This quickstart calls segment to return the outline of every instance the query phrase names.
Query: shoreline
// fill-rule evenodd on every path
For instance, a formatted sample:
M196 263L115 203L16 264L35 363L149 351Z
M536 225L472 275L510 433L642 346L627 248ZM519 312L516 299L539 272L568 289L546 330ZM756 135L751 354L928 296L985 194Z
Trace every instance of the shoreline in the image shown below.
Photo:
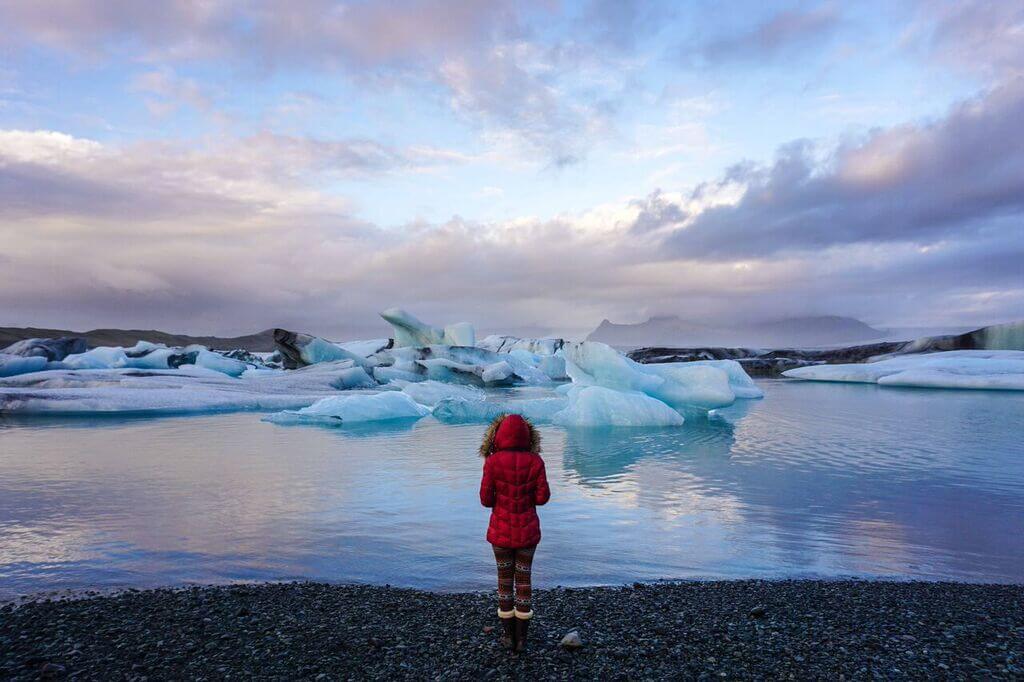
M376 585L293 582L249 583L219 586L187 586L74 595L33 595L19 602L0 603L0 678L142 679L251 677L323 680L383 678L420 679L542 679L725 678L954 677L1013 678L1024 674L1024 585L860 579L679 581L613 586L536 590L529 651L514 657L500 647L493 591L439 592ZM571 653L559 645L562 636L577 629L584 647Z

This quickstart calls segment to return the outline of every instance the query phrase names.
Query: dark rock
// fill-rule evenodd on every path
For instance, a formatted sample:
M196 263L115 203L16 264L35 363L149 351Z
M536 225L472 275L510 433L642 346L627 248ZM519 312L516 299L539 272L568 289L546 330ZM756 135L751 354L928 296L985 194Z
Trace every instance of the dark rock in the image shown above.
M63 360L66 356L86 352L88 348L85 338L77 336L50 338L32 338L18 341L1 350L0 353L25 357L42 357L52 362Z

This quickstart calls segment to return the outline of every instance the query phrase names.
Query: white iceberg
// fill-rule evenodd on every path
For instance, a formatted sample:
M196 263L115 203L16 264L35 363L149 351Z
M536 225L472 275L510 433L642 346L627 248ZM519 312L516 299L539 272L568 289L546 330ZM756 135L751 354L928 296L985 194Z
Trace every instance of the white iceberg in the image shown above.
M559 425L573 427L601 427L605 426L638 427L676 426L684 424L683 416L663 402L640 392L615 390L600 386L573 387L568 396L569 406L551 416L552 422Z
M723 370L727 374L729 386L736 398L745 399L759 399L764 397L764 391L759 388L740 363L734 360L724 359L720 360L705 360L676 363L663 363L663 365L648 365L648 367L654 367L666 365L681 366L708 366Z
M359 357L368 358L373 355L389 348L391 344L391 340L386 338L379 339L361 340L341 342L334 344L342 349Z
M263 421L280 424L295 424L312 423L337 426L352 423L406 419L418 419L430 413L429 409L413 400L408 394L396 391L385 391L380 393L337 396L324 398L309 406L295 411L282 411L264 417Z
M904 355L874 362L855 364L816 365L788 370L782 375L792 378L816 381L871 383L888 386L931 388L1010 390L1024 390L1024 351L974 350L961 350L915 355Z
M0 412L72 414L91 413L131 413L166 414L250 410L277 410L302 408L338 391L377 385L362 368L349 361L324 363L297 370L249 370L236 378L202 367L186 365L176 369L150 369L128 368L79 370L54 369L0 379Z
M550 422L555 414L565 409L568 405L568 400L562 397L552 398L518 399L503 401L490 401L469 399L462 397L451 397L440 400L434 407L433 416L439 420L448 423L487 422L502 414L518 414L537 423Z
M547 356L555 355L566 344L562 338L525 338L503 335L490 335L479 341L476 346L499 353L507 353L517 350L523 350L536 355Z
M413 400L422 405L433 407L443 400L456 398L469 401L483 401L486 396L485 392L472 386L446 383L430 380L419 382L410 382L399 380L391 381L391 386L396 386L404 393L410 396Z
M566 370L576 386L594 385L619 391L642 393L665 403L678 410L693 409L706 411L731 405L735 399L726 370L711 366L682 363L643 365L629 359L606 344L590 341L567 344L561 351L566 360Z
M440 328L425 324L408 312L398 308L391 308L380 313L381 317L394 327L394 344L395 348L428 346L432 345L475 346L475 333L472 325L465 322L457 323Z

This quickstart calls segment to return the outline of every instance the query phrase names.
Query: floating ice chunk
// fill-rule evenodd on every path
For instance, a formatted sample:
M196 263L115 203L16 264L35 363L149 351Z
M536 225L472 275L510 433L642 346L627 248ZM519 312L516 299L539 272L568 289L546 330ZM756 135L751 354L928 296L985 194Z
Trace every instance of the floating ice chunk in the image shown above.
M47 358L43 356L23 356L5 353L0 353L0 377L9 377L17 375L42 371L46 369L48 364Z
M494 401L473 400L460 397L453 397L440 400L433 409L433 416L439 420L448 423L469 423L490 421L500 414L519 414L537 423L550 422L554 415L568 406L568 400L564 398L547 398Z
M447 345L460 346L475 346L475 332L474 327L469 323L463 322L445 326L443 334L443 343Z
M576 386L594 385L621 391L631 391L643 393L678 409L708 410L728 406L734 402L735 396L729 385L728 375L725 370L710 366L693 365L689 363L672 363L665 365L642 365L631 360L609 346L598 342L567 343L562 352L566 360L566 371Z
M388 349L391 344L391 340L387 338L375 339L340 342L336 344L342 349L361 357L367 358L381 351Z
M539 368L551 381L563 381L569 378L566 371L566 363L563 357L551 355L540 356Z
M736 398L747 399L758 399L764 397L764 391L759 388L740 363L734 360L724 359L722 360L703 360L684 363L670 363L675 364L706 365L723 370L727 373L729 385Z
M435 345L445 343L444 339L445 333L443 329L425 324L409 313L399 308L390 308L380 313L381 317L394 327L395 348Z
M292 371L247 371L238 379L200 366L186 365L176 369L145 369L131 368L78 370L54 369L0 379L0 412L43 413L194 413L218 411L295 409L307 406L328 395L336 395L339 390L377 385L363 369L350 361L320 364Z
M565 359L560 356L537 354L521 348L517 348L508 352L508 357L516 362L518 366L527 367L538 372L528 371L529 383L538 383L544 381L559 381L567 379Z
M567 372L577 385L596 385L622 391L636 391L649 394L659 388L666 380L643 371L643 366L629 359L606 344L596 342L568 343L563 349L567 367Z
M793 378L818 381L873 383L885 386L932 388L1010 390L1024 390L1024 351L976 350L962 350L916 355L903 355L884 360L860 364L817 365L789 370L782 375Z
M409 363L414 369L404 369L397 366L377 366L372 369L373 376L379 383L386 383L396 381L418 382L427 380L425 374L418 373L415 369L423 369Z
M515 374L510 364L506 361L502 361L485 366L481 374L481 377L485 384L498 384L506 381Z
M248 367L245 363L208 350L201 346L197 348L190 347L185 350L188 352L195 351L197 354L192 364L219 372L228 376L237 377L241 375Z
M358 353L344 348L340 345L319 337L278 328L274 330L274 341L278 351L283 355L285 368L296 368L323 362L331 362L341 360L350 360L366 368L372 367L376 362Z
M558 338L524 338L502 335L490 335L476 343L478 347L501 353L508 353L514 350L523 350L538 355L553 355L565 345L565 340Z
M475 387L441 382L430 380L414 383L396 380L391 382L392 386L398 385L402 392L408 395L419 404L431 407L446 399L455 398L470 401L483 401L486 395L483 391Z
M653 426L678 426L684 423L683 416L661 401L639 392L615 390L599 386L586 386L573 388L568 396L569 405L552 416L553 423L564 426L587 427L614 426L632 427Z
M64 366L73 369L108 369L125 367L128 363L128 357L122 347L98 347L85 352L66 356L63 361Z
M59 361L68 355L83 353L88 350L86 339L82 337L62 337L57 339L47 338L35 338L18 341L1 350L0 354L5 354L26 357L42 357L50 361Z
M294 424L313 423L329 425L340 425L351 423L405 419L418 419L430 413L428 408L415 402L408 394L396 391L386 391L375 394L363 394L326 397L309 406L296 411L282 411L264 417L263 421L281 424Z
M694 408L701 410L709 410L731 405L736 398L730 386L727 373L723 370L715 367L685 363L644 365L646 371L666 379L651 395L677 409Z

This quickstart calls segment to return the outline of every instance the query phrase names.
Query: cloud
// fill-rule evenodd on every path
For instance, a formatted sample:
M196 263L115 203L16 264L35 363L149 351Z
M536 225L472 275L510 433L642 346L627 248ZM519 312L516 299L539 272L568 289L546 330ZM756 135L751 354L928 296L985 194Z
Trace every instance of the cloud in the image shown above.
M780 148L776 161L768 167L750 166L734 170L734 178L746 187L738 202L706 210L668 237L667 245L674 254L692 257L726 259L867 242L928 242L954 235L976 233L993 218L1024 213L1024 141L1016 132L1024 116L1024 80L1017 79L976 98L954 106L947 116L935 122L876 130L861 142L843 144L821 161L821 151L809 142L797 142Z
M1006 91L960 106L939 123L876 132L868 141L842 150L827 170L810 165L810 154L802 144L788 148L768 170L741 164L723 177L684 194L659 191L645 198L602 205L580 213L483 223L455 218L439 223L413 223L388 230L352 217L346 200L319 179L325 174L385 172L395 164L416 163L414 153L268 135L178 150L148 145L112 147L55 132L0 133L0 177L5 285L0 292L3 323L82 327L110 325L230 334L279 324L338 337L386 332L376 322L376 311L398 303L436 321L467 319L491 329L545 323L565 332L585 333L605 316L626 322L665 312L712 320L836 312L858 315L878 324L980 323L1014 317L1024 299L1018 271L1024 249L1013 211L970 213L951 223L966 229L919 229L916 242L898 230L855 235L845 223L826 223L810 240L798 230L759 235L765 222L743 222L756 214L774 225L806 224L807 198L823 196L813 183L891 183L918 188L929 181L918 176L945 154L925 154L938 130L960 133L1011 114L1014 98ZM1009 167L976 180L972 197L991 181L995 198ZM882 150L899 151L899 163L855 161ZM831 217L866 224L842 213L862 210L857 194ZM737 226L710 240L708 226ZM693 242L679 237L696 228L704 235Z
M831 37L841 23L841 15L833 5L820 5L816 7L777 11L747 30L722 35L697 45L684 47L682 51L684 58L714 65L736 61L764 61L787 56L801 49L823 42Z
M926 47L931 54L947 64L951 64L962 70L978 72L987 77L1005 79L1010 77L1024 75L1024 5L1014 2L991 2L984 0L967 0L955 3L923 3L922 8L921 32Z
M574 164L585 154L586 142L596 133L606 131L610 123L604 103L567 93L561 78L569 69L563 62L572 61L579 69L581 55L552 50L541 50L531 43L500 44L482 56L463 56L446 60L439 68L439 78L450 93L453 110L481 123L494 140L509 136L515 138L511 146L518 146L531 154L546 157L553 166L561 167Z
M296 0L285 4L268 0L254 2L170 0L158 3L139 3L132 0L57 0L45 6L11 0L0 0L0 18L6 27L5 43L31 42L97 58L116 53L126 45L140 50L150 60L193 59L215 56L233 58L250 64L365 65L392 64L445 50L457 50L479 42L511 20L512 3L487 0L387 0L380 2L337 2L333 0Z
M148 96L146 105L154 115L163 116L171 114L181 106L186 105L206 114L211 114L214 110L211 93L194 79L179 76L170 68L164 68L141 73L134 78L131 86L133 90L144 93Z

